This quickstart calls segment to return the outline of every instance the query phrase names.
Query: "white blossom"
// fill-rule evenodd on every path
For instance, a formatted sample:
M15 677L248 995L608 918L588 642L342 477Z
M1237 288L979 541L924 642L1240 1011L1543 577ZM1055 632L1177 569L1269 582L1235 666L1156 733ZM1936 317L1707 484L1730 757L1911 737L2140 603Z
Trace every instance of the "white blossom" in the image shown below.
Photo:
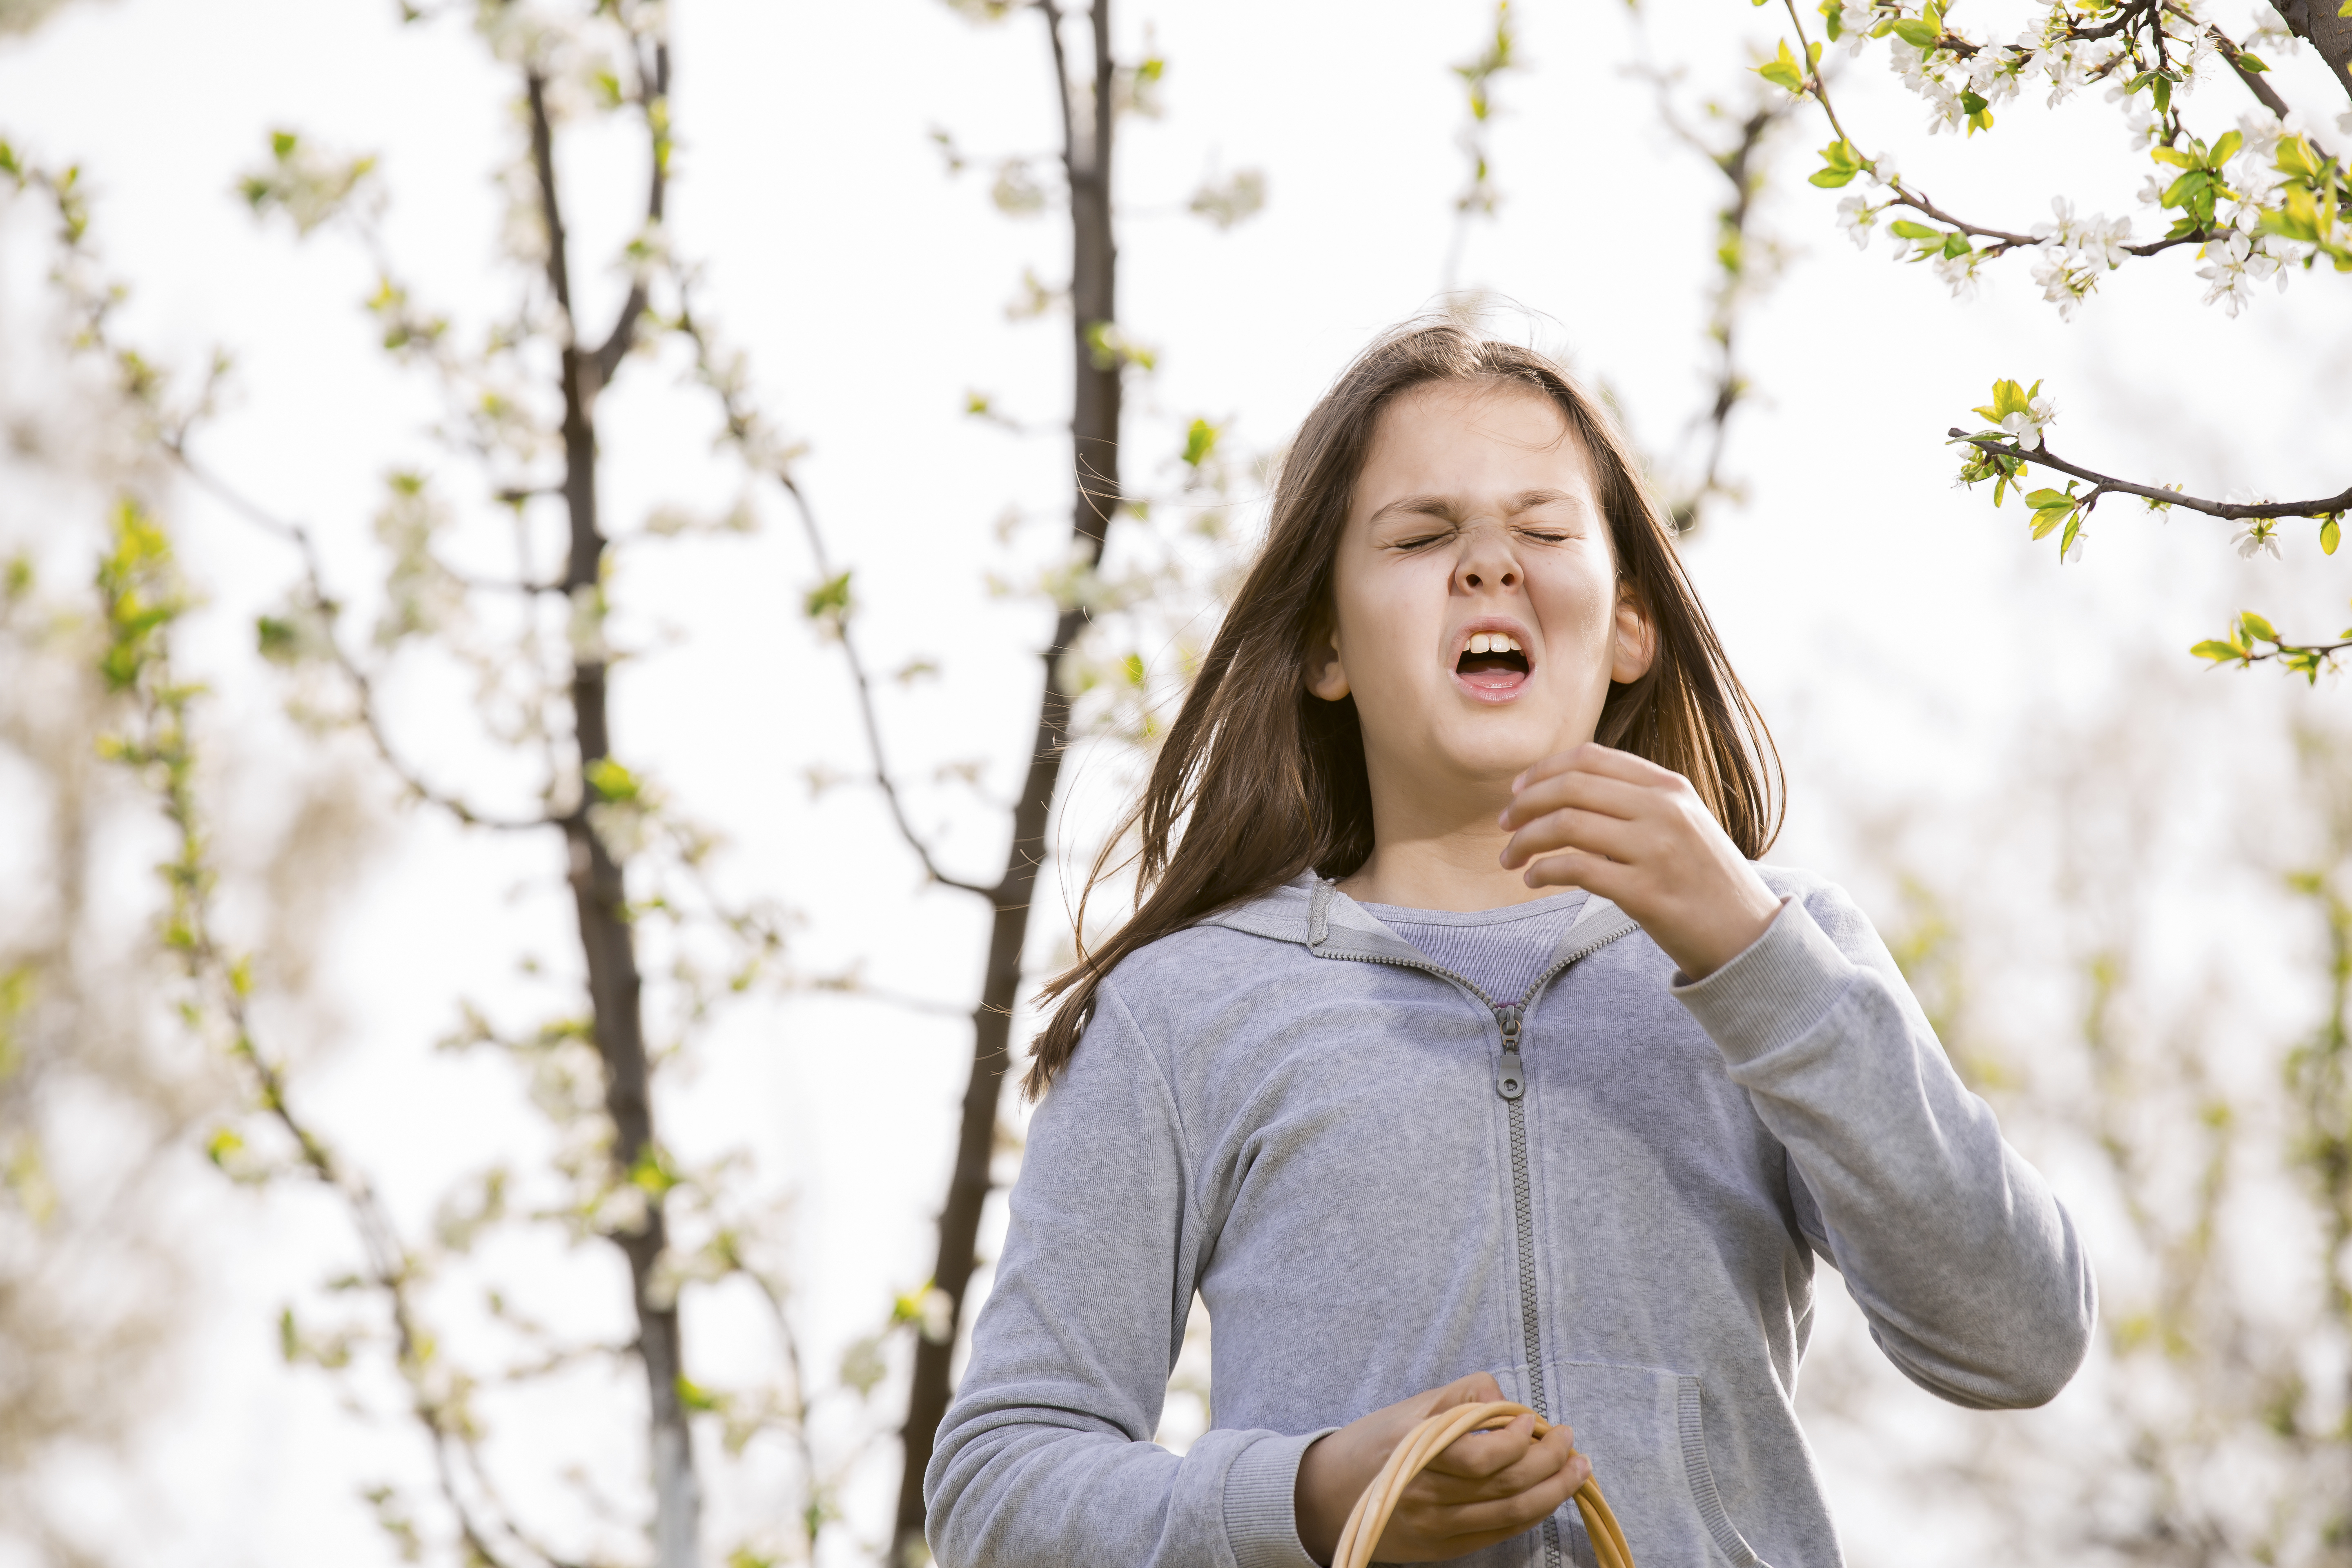
M1955 257L1939 255L1931 265L1939 279L1948 286L1956 299L1971 300L1977 295L1977 268L1982 256L1981 252L1972 250Z
M2011 413L2000 421L2000 428L2016 440L2021 448L2030 451L2042 448L2046 427L2054 423L2056 416L2053 398L2044 395L2032 398L2026 410Z
M2253 283L2281 273L2281 260L2242 230L2234 230L2224 239L2209 243L2200 249L2207 261L2196 273L2210 284L2204 302L2222 304L2233 319L2252 299Z
M2284 559L2274 534L2275 524L2272 520L2248 520L2241 522L2231 542L2241 558L2251 559L2259 552L2266 551L2273 559Z
M2255 29L2243 39L2242 47L2249 49L2266 49L2292 53L2301 43L2279 11L2263 0L2256 0L2252 8Z
M2032 271L2034 281L2042 288L2045 299L2058 305L2062 320L2067 320L2096 286L2100 274L2120 267L2127 254L2125 248L2131 239L2128 218L2109 220L2100 214L2080 221L2074 217L2069 199L2054 196L2052 205L2057 222L2037 225L2033 232L2039 243Z
M1865 198L1859 195L1851 195L1842 199L1837 205L1837 221L1848 233L1858 249L1867 249L1876 217L1876 210L1870 207Z
M2084 562L2088 535L2086 530L2078 529L2072 542L2062 557L2062 563L2078 564Z

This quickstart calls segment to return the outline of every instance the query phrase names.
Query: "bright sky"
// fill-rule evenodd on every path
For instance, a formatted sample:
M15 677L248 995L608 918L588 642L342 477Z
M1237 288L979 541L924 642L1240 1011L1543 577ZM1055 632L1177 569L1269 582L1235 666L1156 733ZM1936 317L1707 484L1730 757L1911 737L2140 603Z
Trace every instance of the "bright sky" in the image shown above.
M1837 853L1842 802L1917 806L1998 793L1999 742L2019 712L2094 715L2148 658L2175 659L2242 604L2333 633L2347 578L2292 527L2284 562L2238 565L2217 523L2103 512L2084 566L2027 543L2023 515L1954 489L1943 435L1999 376L2046 379L2071 455L2207 494L2252 484L2298 496L2342 487L2347 358L2352 289L2323 271L2226 321L2178 254L2121 273L2067 326L2011 261L1961 303L1926 272L1852 249L1803 176L1828 132L1808 118L1789 136L1759 224L1790 252L1787 274L1742 329L1755 394L1729 458L1753 500L1722 510L1686 556L1739 668L1790 748L1796 805L1786 858ZM750 353L765 406L809 448L802 473L864 606L857 635L878 667L929 655L943 679L886 700L885 720L909 777L980 758L983 787L924 787L917 810L957 869L992 876L1029 722L1045 611L983 585L1045 564L1066 516L1065 446L961 417L969 390L1039 426L1064 413L1063 323L1006 321L1024 269L1060 283L1061 225L996 213L984 168L946 178L932 127L979 160L1048 148L1053 99L1037 22L974 29L936 0L824 5L684 0L677 6L677 248L707 262L706 308ZM0 131L31 158L84 165L102 252L135 287L122 331L179 367L233 347L237 392L204 449L257 499L319 527L347 592L374 570L366 528L386 468L429 458L419 389L382 366L358 304L373 279L346 243L252 224L232 189L277 126L381 158L394 202L387 233L417 292L478 326L509 298L491 178L510 150L509 86L459 26L399 29L377 0L81 0L32 37L0 43ZM1383 0L1341 8L1198 0L1120 6L1121 48L1165 54L1167 118L1122 130L1122 327L1161 353L1128 430L1129 481L1162 487L1186 421L1208 416L1253 450L1274 447L1356 346L1433 300L1465 171L1454 78L1492 15L1480 0ZM865 765L837 658L798 617L812 568L771 494L761 538L653 552L618 587L624 632L688 639L624 678L615 710L622 753L733 838L729 879L799 910L798 962L962 1009L975 992L984 928L968 899L926 891L870 799L847 787L813 800L803 773ZM1496 83L1499 218L1473 230L1461 278L1520 302L1540 337L1614 393L1644 446L1669 447L1703 401L1705 290L1719 180L1660 130L1622 6L1599 0L1520 0L1522 70ZM740 1016L667 1110L682 1145L750 1148L769 1190L793 1194L793 1259L812 1362L822 1369L925 1272L967 1028L868 1000L809 998ZM482 843L418 817L377 862L332 950L341 1037L297 1052L314 1109L420 1225L447 1176L530 1151L508 1074L429 1055L461 994L524 1010L515 956L564 952L564 913L545 847ZM405 1433L356 1427L324 1378L277 1363L274 1318L341 1247L334 1218L306 1198L204 1192L194 1229L229 1258L199 1313L186 1396L143 1454L148 1489L121 1518L156 1568L390 1561L351 1483L415 1469ZM2145 171L2095 92L2050 115L2028 94L1975 144L1936 139L1874 55L1840 89L1849 126L1953 208L2029 227L2062 188L2083 208L2127 213ZM252 794L224 815L268 810L276 696L242 658L251 616L282 592L289 562L216 508L188 498L184 547L215 608L198 642ZM665 361L634 365L607 403L610 515L624 528L666 500L723 507L734 485L709 455L709 408ZM1654 58L1725 89L1782 14L1721 0L1656 9ZM566 151L576 199L574 271L617 298L612 258L639 178L620 140L586 138ZM478 760L440 706L463 695L422 680L393 690L394 723L426 766L453 778ZM1264 169L1267 211L1225 236L1181 211L1203 177ZM757 1321L723 1304L709 1319L722 1376L761 1361ZM2337 697L2241 679L2251 725ZM878 1529L896 1459L853 1478L852 1521ZM23 207L7 211L13 332L30 300ZM603 1266L572 1265L580 1323L602 1321ZM2342 110L2307 56L2280 73L2305 102ZM773 1501L754 1489L717 1504L713 1537ZM2196 100L2219 126L2247 108L2221 83Z

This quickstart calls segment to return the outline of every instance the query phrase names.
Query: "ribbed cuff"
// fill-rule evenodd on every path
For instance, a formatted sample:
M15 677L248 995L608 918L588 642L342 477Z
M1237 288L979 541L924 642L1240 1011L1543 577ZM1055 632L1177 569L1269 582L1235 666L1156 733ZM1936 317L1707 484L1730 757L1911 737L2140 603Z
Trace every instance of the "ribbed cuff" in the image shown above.
M1230 1547L1238 1568L1318 1568L1299 1540L1297 1529L1296 1490L1298 1468L1306 1448L1334 1427L1301 1436L1270 1435L1243 1449L1228 1468L1223 1489L1223 1518Z
M1673 992L1735 1066L1800 1038L1822 1018L1852 982L1853 967L1798 900L1790 898L1763 934L1727 963L1700 981L1676 984Z

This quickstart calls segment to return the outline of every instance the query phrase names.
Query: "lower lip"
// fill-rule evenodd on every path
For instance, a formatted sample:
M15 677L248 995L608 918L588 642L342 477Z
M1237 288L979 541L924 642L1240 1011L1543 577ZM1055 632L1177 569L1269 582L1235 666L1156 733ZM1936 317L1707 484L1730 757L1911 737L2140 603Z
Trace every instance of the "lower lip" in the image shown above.
M1475 700L1490 705L1505 704L1516 700L1530 683L1532 674L1497 669L1467 676L1456 670L1452 677L1458 688Z

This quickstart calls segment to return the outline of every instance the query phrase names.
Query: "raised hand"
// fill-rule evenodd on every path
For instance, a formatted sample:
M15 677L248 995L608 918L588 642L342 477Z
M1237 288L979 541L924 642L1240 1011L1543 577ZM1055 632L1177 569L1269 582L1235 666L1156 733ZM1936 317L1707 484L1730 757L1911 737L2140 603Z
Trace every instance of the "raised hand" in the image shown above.
M1689 979L1701 979L1731 960L1764 933L1780 903L1681 774L1624 752L1588 742L1535 763L1513 782L1514 799L1499 819L1514 834L1500 857L1506 868L1523 868L1528 886L1581 887L1613 902L1637 921Z

